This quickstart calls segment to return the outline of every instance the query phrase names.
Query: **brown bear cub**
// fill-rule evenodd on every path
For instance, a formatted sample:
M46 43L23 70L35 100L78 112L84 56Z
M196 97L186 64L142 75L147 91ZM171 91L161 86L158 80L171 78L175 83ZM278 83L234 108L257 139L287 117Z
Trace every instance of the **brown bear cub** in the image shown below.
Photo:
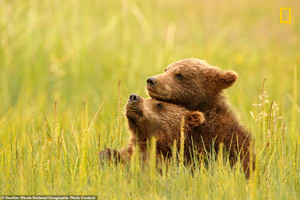
M195 147L201 154L204 147L208 153L213 149L217 154L220 143L223 143L226 151L229 155L231 166L233 166L239 158L242 162L246 177L249 177L250 167L254 167L254 159L252 159L250 164L250 154L253 155L250 147L252 140L250 135L240 123L235 115L230 109L223 94L223 90L234 84L237 78L237 73L230 71L223 71L215 67L209 65L204 61L197 59L186 59L173 63L166 68L164 73L151 77L147 81L147 91L150 96L155 99L176 104L184 107L192 111L199 111L204 112L205 122L197 128L198 135L193 139Z
M127 147L122 149L119 151L107 148L99 153L100 159L115 159L122 162L128 162L130 159L137 144L139 147L144 161L148 158L148 152L147 143L152 137L156 137L156 155L158 162L161 157L167 158L172 156L172 149L175 139L177 142L176 146L180 146L181 131L183 127L184 136L189 136L184 138L184 144L187 145L184 150L187 156L189 151L185 150L191 145L190 137L198 134L196 130L199 125L205 120L202 113L198 111L190 111L183 107L173 104L152 99L145 99L135 94L130 95L129 100L126 106L126 115L131 136ZM182 121L185 124L182 126Z

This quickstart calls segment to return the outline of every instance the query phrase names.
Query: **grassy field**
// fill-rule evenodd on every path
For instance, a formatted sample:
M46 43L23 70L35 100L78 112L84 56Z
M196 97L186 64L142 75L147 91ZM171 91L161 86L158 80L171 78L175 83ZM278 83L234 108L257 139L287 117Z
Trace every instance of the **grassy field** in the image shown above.
M95 194L101 199L300 199L300 160L299 109L300 45L300 2L293 0L275 0L271 1L251 0L239 1L235 0L223 1L168 0L164 1L112 0L93 1L89 0L21 0L0 0L0 194L40 194ZM142 171L137 158L129 165L111 166L107 163L102 166L97 159L97 152L106 147L120 148L126 145L129 134L124 113L124 106L129 95L134 92L146 98L145 86L147 77L160 73L169 64L177 60L192 57L197 57L222 68L236 71L240 74L237 83L227 91L228 99L254 137L257 163L257 169L249 181L245 180L238 164L233 171L219 160L211 163L209 167L197 168L193 176L188 167L174 164L161 175L150 166ZM291 23L284 24L280 23L279 15L280 7L291 7L292 11Z

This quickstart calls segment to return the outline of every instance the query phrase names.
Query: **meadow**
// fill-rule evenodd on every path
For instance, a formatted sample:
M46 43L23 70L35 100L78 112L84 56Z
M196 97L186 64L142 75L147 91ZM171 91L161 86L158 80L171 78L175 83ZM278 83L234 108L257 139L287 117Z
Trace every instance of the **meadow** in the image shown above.
M300 1L275 0L271 2L255 0L204 1L188 0L145 1L131 0L103 0L99 1L83 0L21 0L0 0L0 195L29 195L81 194L98 195L98 199L300 199L300 137L299 133L300 101L299 82L300 68ZM226 91L229 101L243 123L253 135L257 166L251 178L247 181L240 169L239 163L232 171L227 162L220 159L211 162L208 167L197 167L192 175L190 168L183 166L175 160L171 166L161 174L156 171L152 159L148 168L142 170L137 156L127 165L116 166L98 162L97 153L106 147L118 149L126 145L129 134L124 113L124 107L130 94L135 93L147 98L145 90L146 78L162 72L167 65L177 60L194 57L206 60L210 64L238 72L239 78L236 84ZM292 7L291 23L280 23L280 7Z

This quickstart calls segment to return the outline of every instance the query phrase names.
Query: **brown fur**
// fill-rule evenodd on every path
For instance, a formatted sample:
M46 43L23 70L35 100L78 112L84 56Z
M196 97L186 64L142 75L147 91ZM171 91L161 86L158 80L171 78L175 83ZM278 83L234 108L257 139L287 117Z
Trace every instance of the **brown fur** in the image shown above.
M185 136L193 136L198 133L194 131L204 120L203 112L195 111L190 111L183 107L173 104L152 99L144 99L138 96L138 100L132 101L129 100L126 106L126 115L131 136L127 147L118 151L107 148L99 153L101 159L107 157L110 159L116 159L122 162L129 162L137 144L139 147L144 161L149 157L148 152L147 143L152 137L156 137L156 146L157 160L159 160L162 156L167 158L172 156L172 147L176 139L178 148L179 146L182 120L184 124L183 128ZM190 144L189 137L185 137L185 144ZM186 155L189 155L186 150Z
M223 143L226 151L229 152L229 156L232 166L237 160L239 155L243 163L243 167L247 177L249 176L250 151L250 144L252 140L250 135L240 123L234 113L230 110L222 91L234 84L237 78L237 73L230 71L223 71L215 67L210 66L204 61L197 59L185 59L177 62L173 63L166 68L164 73L151 77L155 84L150 84L148 79L147 89L148 93L151 97L159 100L173 103L184 107L193 111L197 110L203 112L205 116L205 123L201 124L197 129L198 133L194 139L195 147L201 151L205 148L208 151L212 150L212 144L217 153L219 145ZM251 166L254 167L254 161Z

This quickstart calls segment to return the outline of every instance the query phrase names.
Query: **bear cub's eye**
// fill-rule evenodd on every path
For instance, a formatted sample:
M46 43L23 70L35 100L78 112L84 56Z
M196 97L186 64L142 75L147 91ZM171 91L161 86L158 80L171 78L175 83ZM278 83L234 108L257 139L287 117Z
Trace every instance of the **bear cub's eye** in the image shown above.
M181 74L176 74L176 77L181 80L183 79L183 75Z
M158 103L157 106L158 109L162 109L163 107L164 106L160 103Z

